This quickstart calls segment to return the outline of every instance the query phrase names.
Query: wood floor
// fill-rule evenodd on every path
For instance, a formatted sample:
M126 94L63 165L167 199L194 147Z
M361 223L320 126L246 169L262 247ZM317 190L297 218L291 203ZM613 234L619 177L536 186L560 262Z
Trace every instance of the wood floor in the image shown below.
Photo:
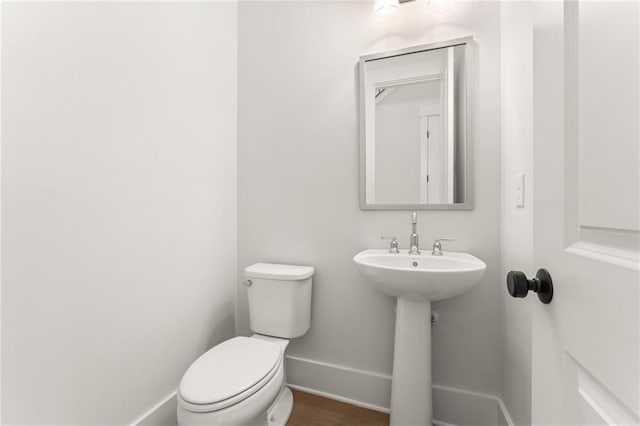
M375 411L358 407L337 401L303 392L293 390L294 401L293 410L288 422L286 426L337 426L366 425L370 426L389 425L389 415Z

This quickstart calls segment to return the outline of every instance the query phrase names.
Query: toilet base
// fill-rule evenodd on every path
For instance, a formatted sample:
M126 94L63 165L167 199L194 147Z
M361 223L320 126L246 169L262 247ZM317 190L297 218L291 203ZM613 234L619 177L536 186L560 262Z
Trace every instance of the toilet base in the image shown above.
M268 426L285 426L289 418L293 408L293 395L291 390L285 385L281 390L277 397L267 411L268 422Z

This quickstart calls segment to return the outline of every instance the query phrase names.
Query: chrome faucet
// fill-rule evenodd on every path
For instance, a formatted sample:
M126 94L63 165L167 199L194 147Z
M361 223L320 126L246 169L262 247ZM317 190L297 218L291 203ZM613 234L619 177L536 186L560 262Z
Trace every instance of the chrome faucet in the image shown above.
M420 254L419 245L419 238L417 232L417 212L412 212L412 232L410 236L410 245L409 243L410 248L408 253L411 254L416 254L414 255Z
M441 238L434 240L432 251L432 255L437 256L441 256L443 255L441 242L444 241L454 241L454 239L448 238Z

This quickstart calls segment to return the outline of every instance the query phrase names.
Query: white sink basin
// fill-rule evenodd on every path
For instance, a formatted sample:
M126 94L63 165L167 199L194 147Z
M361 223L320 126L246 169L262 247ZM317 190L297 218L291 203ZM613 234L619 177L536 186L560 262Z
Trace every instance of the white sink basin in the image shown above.
M385 249L370 249L358 253L353 259L359 268L376 286L380 290L392 296L418 300L436 301L456 296L469 289L481 279L486 269L486 263L467 253L457 252L443 252L443 256L433 256L430 251L425 251L418 255L410 255L405 252L396 254L390 253Z
M406 251L395 254L382 249L370 249L357 254L353 259L361 271L381 291L397 298L391 398L390 426L411 425L433 425L431 370L431 302L448 298L461 294L477 283L485 273L486 263L469 254L456 252L443 252L443 256L433 256L429 250L419 255L410 255Z

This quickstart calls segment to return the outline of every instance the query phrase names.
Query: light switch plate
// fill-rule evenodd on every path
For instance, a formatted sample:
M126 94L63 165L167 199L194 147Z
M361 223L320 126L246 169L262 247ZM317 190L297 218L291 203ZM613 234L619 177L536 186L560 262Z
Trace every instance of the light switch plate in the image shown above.
M516 175L516 207L525 207L525 173L520 173Z

